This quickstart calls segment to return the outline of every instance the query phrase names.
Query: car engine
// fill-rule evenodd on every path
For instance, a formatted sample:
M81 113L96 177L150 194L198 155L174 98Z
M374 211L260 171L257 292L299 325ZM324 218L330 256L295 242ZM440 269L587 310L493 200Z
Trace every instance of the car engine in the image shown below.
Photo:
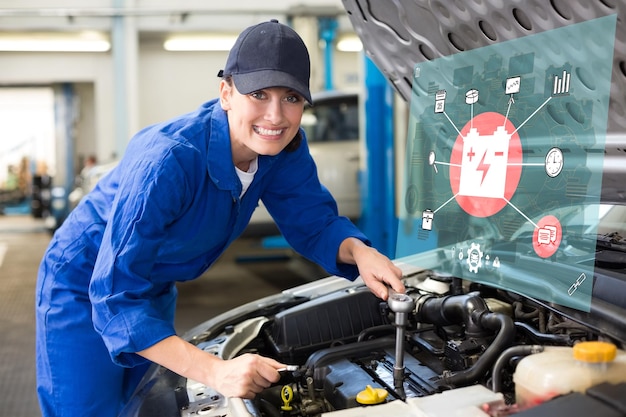
M143 385L143 406L135 415L183 416L313 417L317 416L350 417L363 416L364 407L372 407L366 415L445 416L450 404L455 404L456 416L544 415L524 413L532 409L516 400L515 368L523 358L553 347L571 347L581 341L605 340L620 345L620 340L614 340L547 305L503 290L424 270L405 278L406 294L391 294L387 302L375 297L364 285L353 285L315 297L290 296L282 299L287 301L262 306L253 313L242 314L195 337L193 341L200 348L226 360L245 353L255 353L274 358L289 365L281 374L280 381L262 392L253 400L229 399L199 382L184 379L163 368L156 368ZM468 410L459 414L460 404Z

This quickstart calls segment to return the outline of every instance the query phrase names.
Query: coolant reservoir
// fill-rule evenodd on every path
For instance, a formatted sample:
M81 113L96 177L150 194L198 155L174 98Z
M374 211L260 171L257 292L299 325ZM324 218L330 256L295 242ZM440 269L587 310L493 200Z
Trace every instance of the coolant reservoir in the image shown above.
M522 409L537 405L556 396L569 393L573 391L582 392L594 385L604 382L613 383L626 382L626 351L618 350L613 343L599 342L581 342L572 347L548 347L542 352L525 357L519 362L513 377L515 383L516 401Z

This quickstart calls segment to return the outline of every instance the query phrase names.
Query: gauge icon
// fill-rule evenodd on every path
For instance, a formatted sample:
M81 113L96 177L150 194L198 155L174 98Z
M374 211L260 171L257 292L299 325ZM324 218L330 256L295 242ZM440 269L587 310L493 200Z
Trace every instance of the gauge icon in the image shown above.
M563 167L564 161L563 154L561 149L555 147L550 149L546 155L545 162L545 170L548 176L553 178L557 176L561 173Z

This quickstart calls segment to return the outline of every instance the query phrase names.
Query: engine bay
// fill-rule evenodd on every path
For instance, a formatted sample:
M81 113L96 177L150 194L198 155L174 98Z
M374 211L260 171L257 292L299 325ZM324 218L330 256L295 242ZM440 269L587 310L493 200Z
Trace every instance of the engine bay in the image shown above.
M291 365L282 372L280 381L259 394L254 400L228 399L206 386L195 381L173 378L176 406L169 406L183 416L278 416L309 417L330 415L340 417L359 416L364 407L373 407L367 415L441 415L447 404L465 404L467 416L503 416L531 410L527 400L521 407L514 379L516 366L524 357L538 353L549 347L570 348L579 342L604 340L620 346L620 341L613 340L576 320L537 302L509 292L447 276L441 276L427 269L405 279L407 294L391 294L387 302L378 299L364 286L352 286L314 298L296 297L290 302L264 308L263 314L249 315L197 340L199 348L225 359L246 353L253 353L271 357ZM424 401L438 400L438 406L428 406Z

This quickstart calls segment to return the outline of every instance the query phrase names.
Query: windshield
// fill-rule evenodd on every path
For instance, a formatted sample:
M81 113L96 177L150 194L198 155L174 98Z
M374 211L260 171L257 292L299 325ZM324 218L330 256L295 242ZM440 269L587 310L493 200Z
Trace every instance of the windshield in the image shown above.
M314 105L306 108L303 115L301 125L305 131L309 142L324 142L353 141L358 140L359 135L358 100L358 95L349 93L341 94L337 93L326 97L315 97Z
M398 229L397 257L424 267L434 267L467 279L523 293L529 296L586 311L590 308L597 234L623 232L623 214L600 204L603 162L616 17L610 16L421 63L415 65L408 132L403 208ZM593 58L579 53L580 44L596 54ZM601 227L597 226L602 218L607 222Z

